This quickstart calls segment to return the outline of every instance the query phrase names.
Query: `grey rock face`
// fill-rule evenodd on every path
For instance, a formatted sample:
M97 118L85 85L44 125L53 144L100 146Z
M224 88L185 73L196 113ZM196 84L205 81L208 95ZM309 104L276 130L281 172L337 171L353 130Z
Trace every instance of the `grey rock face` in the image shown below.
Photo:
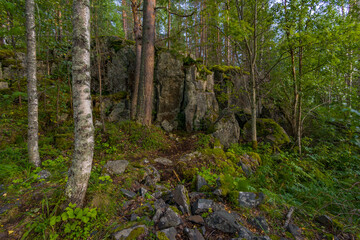
M104 165L104 169L110 174L122 174L125 170L129 163L128 161L124 160L118 160L114 161L109 161Z
M215 94L213 90L213 75L212 75L206 79L196 79L196 67L192 66L185 69L185 81L184 104L185 124L186 130L190 132L194 130L200 129L207 126L202 126L203 122L214 123L218 116L219 109Z
M213 206L214 201L207 199L198 199L192 206L192 211L194 215L197 214L206 213L204 212L209 212L209 208L210 210Z
M238 233L240 238L251 239L252 239L253 235L248 229L241 225L237 222L234 216L226 211L217 211L212 214L205 220L207 225L212 228L217 229L223 232L228 233Z
M176 240L177 231L175 231L177 230L173 227L165 229L164 229L159 232L163 232L169 240Z
M155 75L155 85L157 100L156 106L157 112L156 121L162 125L166 131L172 131L177 125L177 118L180 111L182 101L183 97L185 74L182 68L183 64L182 60L178 58L171 53L166 51L160 53L157 60Z
M256 207L262 203L265 197L266 196L262 193L260 193L259 192L258 197L256 193L250 192L239 192L238 202L240 207L252 208Z
M41 170L37 175L39 176L38 179L46 179L50 177L51 177L51 173L47 170Z
M184 185L178 185L175 189L173 193L174 195L173 199L181 208L184 214L190 214L190 202L187 189L186 189Z
M158 225L159 229L161 230L172 227L175 227L181 224L182 222L182 221L178 214L174 212L171 208L168 207L161 218L160 219Z
M199 224L203 225L204 223L204 219L199 215L192 215L194 216L190 216L188 219L188 221L198 224Z
M216 131L212 134L215 138L219 139L220 143L226 148L230 147L231 144L236 143L238 142L240 135L240 128L238 123L235 117L234 113L228 112L226 112L216 121L215 126Z
M205 239L201 233L196 229L193 229L185 228L184 231L187 236L189 240L205 240Z

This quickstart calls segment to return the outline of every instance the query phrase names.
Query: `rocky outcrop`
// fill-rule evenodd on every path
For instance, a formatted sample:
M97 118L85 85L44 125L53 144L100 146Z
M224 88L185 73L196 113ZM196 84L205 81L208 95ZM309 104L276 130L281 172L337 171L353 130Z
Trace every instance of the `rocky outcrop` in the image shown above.
M183 69L183 63L182 59L167 51L159 53L157 61L155 74L156 102L156 121L165 126L169 125L167 130L176 129L178 125L177 119L181 109L181 105L183 97L184 85L184 79L185 75Z
M206 76L206 79L201 79L197 78L197 70L195 66L190 66L185 69L185 81L184 104L185 126L186 130L190 132L190 131L202 129L215 122L218 116L219 109L218 104L214 91L214 83L213 74Z

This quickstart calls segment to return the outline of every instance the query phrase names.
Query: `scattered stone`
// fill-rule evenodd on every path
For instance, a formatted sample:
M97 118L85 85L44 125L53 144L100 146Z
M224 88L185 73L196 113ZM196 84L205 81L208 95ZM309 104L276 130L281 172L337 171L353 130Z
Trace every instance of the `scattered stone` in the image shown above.
M269 230L269 226L265 218L266 217L260 216L258 216L256 217L250 221L248 222L252 225L257 229L261 231L268 232Z
M146 193L148 192L147 189L146 189L142 187L138 190L138 192L141 197L145 197Z
M99 128L102 127L102 124L99 120L95 120L95 127Z
M216 189L213 193L214 195L218 197L222 197L223 195L222 190L220 189Z
M162 236L161 235L160 232L164 234L165 234L166 237L170 240L176 240L177 231L175 231L177 230L173 227L170 228L164 229L158 232L157 232L156 236L157 234L158 239L164 239L160 237Z
M188 221L192 222L196 224L204 225L204 219L199 215L192 215L194 216L190 216L188 219Z
M185 162L189 162L197 158L201 157L201 153L197 151L187 154L184 155L180 157L179 161Z
M136 195L136 193L122 188L121 190L120 188L121 191L126 197L131 199L135 197Z
M191 202L193 202L201 198L205 198L207 196L203 193L199 192L191 192L190 194L189 192L189 197L191 200Z
M193 229L185 228L184 231L187 236L189 240L205 240L203 236L198 230L199 229Z
M161 197L165 202L171 205L174 204L174 193L172 191L168 191L166 192L161 192L162 196Z
M196 191L201 191L204 186L208 186L208 185L207 181L202 177L203 176L197 175L196 180Z
M154 166L153 166L150 165L145 168L144 183L147 186L155 186L158 181L159 183L161 175L160 174Z
M253 240L270 240L272 239L268 236L256 236L251 239Z
M296 240L300 240L303 239L301 232L301 229L295 225L290 223L287 228L287 231L291 233Z
M128 166L129 162L125 160L117 160L115 161L108 161L104 166L105 170L110 174L122 174Z
M9 204L5 205L1 207L0 208L0 215L4 213L12 208L12 206L15 206L12 204Z
M160 219L158 225L159 229L161 230L172 227L175 227L181 224L182 222L181 218L179 216L175 211L168 207L165 212L163 216Z
M157 163L167 166L172 166L173 164L174 163L170 160L169 159L160 157L161 158L158 158L154 159L154 162Z
M154 204L155 209L165 209L167 205L163 199L159 199L155 201Z
M39 176L38 179L46 179L50 177L51 175L51 173L47 170L42 170L38 173L36 174Z
M170 132L174 130L175 126L176 121L175 123L174 121L174 124L169 123L167 120L165 120L161 122L161 126L166 132Z
M134 227L122 230L113 234L114 239L118 240L127 239L136 239L141 236L146 235L148 231L147 227L144 225L140 225L138 226L134 226Z
M248 229L241 225L237 222L235 217L231 214L226 211L217 211L212 214L205 220L207 225L212 228L219 230L226 233L233 233L231 234L238 233L239 235L239 239L244 238L248 240L252 239L253 235Z
M239 196L238 200L239 206L248 208L252 208L256 207L261 204L264 200L265 199L265 195L263 193L259 193L258 195L258 197L256 193L250 192L239 192Z
M8 83L6 82L0 82L0 90L10 89L9 88Z
M321 215L319 216L318 216L315 220L323 226L329 229L333 227L334 223L333 225L333 221L329 216L325 215Z
M176 203L180 206L183 213L186 214L190 214L190 202L187 189L186 189L184 185L178 185L175 189L173 193L174 193L174 197L173 198Z
M201 213L209 212L210 208L211 210L213 206L213 201L208 199L198 199L192 206L192 212L194 215L203 214Z

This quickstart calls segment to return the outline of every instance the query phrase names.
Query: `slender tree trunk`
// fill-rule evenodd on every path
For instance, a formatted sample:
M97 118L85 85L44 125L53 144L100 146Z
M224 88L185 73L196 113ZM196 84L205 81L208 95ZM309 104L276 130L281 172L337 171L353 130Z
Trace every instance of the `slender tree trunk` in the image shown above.
M128 33L127 18L127 14L126 9L127 5L126 0L122 0L122 9L123 7L122 14L123 28L125 39L128 39Z
M171 42L170 38L171 34L171 14L170 12L171 2L172 1L168 0L168 8L167 6L168 14L168 19L167 34L168 42L167 40L168 44L168 49L170 49Z
M89 0L74 0L73 7L73 63L72 70L73 82L72 80L73 89L75 137L75 144L72 163L65 192L69 202L76 203L78 207L82 207L84 201L92 166L94 145L94 131L92 113L92 104L90 90L90 83L91 79L90 72L90 4Z
M34 0L26 0L26 18L27 40L27 79L28 85L27 89L28 93L28 147L29 161L37 167L40 167L41 163L39 154L38 141L38 101L37 90L36 67L36 41L35 28L34 7L35 5Z
M252 127L252 145L253 149L257 149L257 130L256 126L257 118L257 95L256 88L257 90L256 73L256 66L257 46L257 0L255 0L254 13L254 17L253 21L254 26L253 39L253 47L251 57L251 71L252 91L251 111Z
M230 26L230 13L229 15L230 7L230 0L227 0L226 9L227 9L226 12L227 19L226 26L226 40L225 38L226 46L226 64L229 65L230 65L230 55L231 57L230 48L230 40L229 36Z
M139 95L139 106L138 119L143 125L150 126L152 119L152 111L153 81L154 73L155 51L155 12L156 0L145 0L143 10L144 8L143 25L142 43L141 66L140 76Z
M139 84L140 80L141 60L141 48L142 50L141 44L142 40L141 33L141 26L140 19L138 16L138 10L139 6L137 2L137 0L132 0L132 4L131 5L134 23L134 33L136 45L135 44L136 59L135 66L134 83L132 96L131 105L131 112L130 110L131 119L134 120L136 116L137 112L138 100Z

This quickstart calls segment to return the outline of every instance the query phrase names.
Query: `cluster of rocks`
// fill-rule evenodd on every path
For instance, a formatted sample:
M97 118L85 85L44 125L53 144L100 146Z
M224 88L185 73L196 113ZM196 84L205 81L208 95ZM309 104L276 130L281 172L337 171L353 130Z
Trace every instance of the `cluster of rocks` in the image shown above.
M208 193L196 191L191 193L184 185L178 185L172 190L160 184L160 175L158 170L152 165L145 166L146 172L143 178L141 187L134 191L126 189L121 189L122 194L128 199L121 208L124 209L131 209L128 215L128 221L133 222L133 226L118 230L113 235L113 239L143 239L151 233L156 235L158 239L186 239L197 240L208 239L210 235L215 234L222 237L221 239L230 239L265 240L270 239L267 235L259 236L251 231L245 226L250 226L265 234L269 232L270 228L264 216L258 216L254 218L243 221L237 213L228 209L221 201L215 200L216 196ZM239 207L250 208L256 207L262 203L264 199L264 195L250 192L239 192ZM119 161L110 161L104 167L108 173L123 173L128 164L124 159ZM200 176L197 176L196 181L196 187L198 191L208 182ZM154 162L164 164L170 164L170 160L159 158ZM146 201L134 208L138 198L147 199Z

